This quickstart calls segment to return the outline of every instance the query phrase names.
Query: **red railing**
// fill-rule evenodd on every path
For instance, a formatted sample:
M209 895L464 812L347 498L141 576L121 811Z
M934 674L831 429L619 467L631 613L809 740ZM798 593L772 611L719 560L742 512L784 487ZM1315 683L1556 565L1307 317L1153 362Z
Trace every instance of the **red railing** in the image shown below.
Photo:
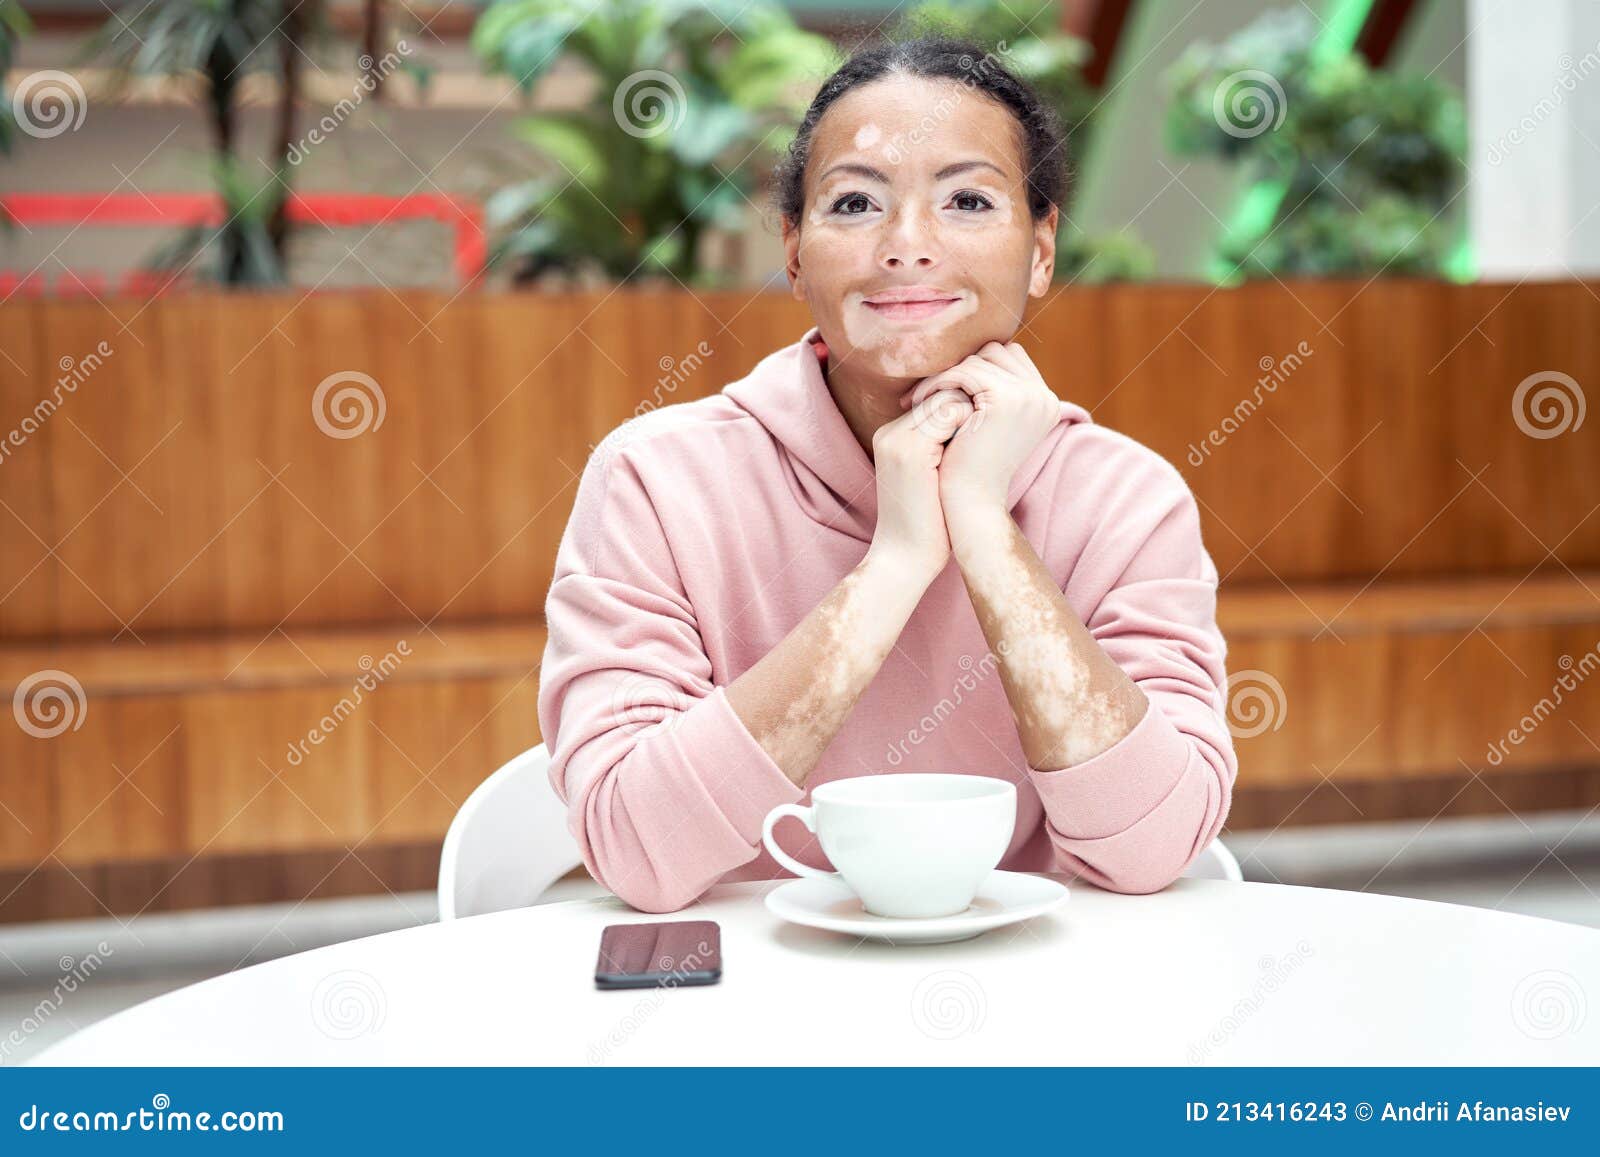
M441 194L412 194L404 196L340 193L291 194L287 212L291 222L336 227L370 226L408 220L435 220L453 228L453 268L459 284L467 287L481 275L488 255L481 208L476 202ZM223 203L219 195L199 193L15 193L0 195L0 211L23 226L66 226L182 228L219 225L225 220ZM138 294L158 293L190 280L151 270L133 270L116 279L119 291ZM101 294L113 280L107 273L70 271L54 278L54 294ZM0 269L0 295L52 293L51 286L38 271L25 274Z

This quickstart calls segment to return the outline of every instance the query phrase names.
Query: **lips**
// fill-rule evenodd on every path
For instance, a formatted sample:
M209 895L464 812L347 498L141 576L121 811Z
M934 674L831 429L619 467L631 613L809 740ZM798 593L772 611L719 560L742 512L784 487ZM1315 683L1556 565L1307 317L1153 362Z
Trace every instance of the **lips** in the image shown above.
M962 300L960 294L924 286L914 286L889 289L868 295L863 301L864 306L879 316L891 319L914 320L934 316Z

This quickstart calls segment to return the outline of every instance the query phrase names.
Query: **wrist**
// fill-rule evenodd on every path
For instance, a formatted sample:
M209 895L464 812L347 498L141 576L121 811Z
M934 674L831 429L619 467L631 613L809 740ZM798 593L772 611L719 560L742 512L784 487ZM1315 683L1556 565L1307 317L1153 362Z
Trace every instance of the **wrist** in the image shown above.
M959 560L965 553L992 543L1009 539L1012 528L1012 520L1003 502L996 498L977 495L953 494L942 499L947 531L953 552Z
M935 566L931 558L922 557L919 553L875 538L858 568L867 581L880 581L889 590L913 592L918 599L937 577L948 557Z

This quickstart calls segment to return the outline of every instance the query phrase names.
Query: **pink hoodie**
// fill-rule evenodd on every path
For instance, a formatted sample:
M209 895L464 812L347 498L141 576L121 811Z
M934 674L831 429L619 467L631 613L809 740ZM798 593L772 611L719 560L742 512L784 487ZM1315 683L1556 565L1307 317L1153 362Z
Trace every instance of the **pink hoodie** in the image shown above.
M778 804L809 801L811 786L846 777L919 770L1005 777L1018 785L1016 833L999 867L1019 871L1064 871L1118 892L1151 893L1171 883L1220 831L1229 808L1237 764L1225 718L1224 642L1215 623L1216 568L1202 545L1196 504L1178 471L1154 452L1093 422L1085 409L1063 401L1060 422L1016 472L1009 494L1012 515L1098 642L1145 691L1153 706L1130 734L1104 753L1069 769L1029 769L996 667L954 560L929 587L893 649L802 789L787 778L731 709L724 689L774 647L864 558L876 521L874 468L831 397L818 360L815 327L715 396L648 411L617 428L596 448L583 473L546 603L548 634L538 705L553 787L569 808L569 826L594 877L635 909L661 913L685 907L716 882L788 877L760 843L763 818ZM804 825L786 820L775 835L795 859L825 869L831 866Z

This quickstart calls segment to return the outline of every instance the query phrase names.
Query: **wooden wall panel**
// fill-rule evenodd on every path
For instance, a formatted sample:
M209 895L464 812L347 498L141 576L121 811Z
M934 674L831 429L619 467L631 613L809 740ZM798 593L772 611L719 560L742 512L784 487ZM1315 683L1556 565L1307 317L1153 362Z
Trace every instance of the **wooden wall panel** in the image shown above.
M48 301L8 304L4 314L8 411L20 416L55 361L111 340L116 353L0 471L0 497L10 507L0 581L0 638L31 639L187 630L224 630L537 615L577 480L592 444L636 410L710 395L805 329L808 314L788 295L627 291L574 295L374 294L182 296L143 302ZM1179 464L1202 503L1209 546L1228 581L1263 583L1362 576L1419 577L1600 565L1600 471L1600 421L1547 440L1528 436L1512 417L1512 392L1532 372L1560 371L1585 384L1600 381L1600 299L1589 285L1462 286L1387 280L1244 287L1130 286L1064 290L1034 305L1022 337L1054 388ZM348 440L323 434L311 413L317 384L346 371L372 375L384 395L383 425ZM21 524L61 547L58 564Z
M72 672L88 693L84 726L49 741L0 727L0 920L115 902L121 912L412 881L464 797L495 767L536 742L542 601L580 473L594 444L636 411L711 395L807 327L806 309L787 295L626 291L571 295L376 293L196 295L114 302L13 300L0 309L0 435L19 424L61 370L106 340L115 351L0 468L0 689L53 666ZM1591 418L1555 438L1532 437L1513 415L1513 391L1528 375L1559 370L1592 392L1600 379L1600 299L1592 285L1463 286L1390 281L1066 289L1033 306L1021 339L1056 390L1174 461L1193 487L1222 583L1231 672L1264 671L1283 688L1285 725L1240 740L1242 814L1268 823L1376 817L1348 803L1394 816L1581 800L1600 760L1600 678L1591 681L1493 768L1484 756L1600 637L1600 423ZM318 383L353 371L372 376L383 396L383 424L355 438L330 437L312 410ZM362 655L378 656L405 638L418 656L298 763L287 750L349 691ZM1293 353L1300 364L1259 387Z

